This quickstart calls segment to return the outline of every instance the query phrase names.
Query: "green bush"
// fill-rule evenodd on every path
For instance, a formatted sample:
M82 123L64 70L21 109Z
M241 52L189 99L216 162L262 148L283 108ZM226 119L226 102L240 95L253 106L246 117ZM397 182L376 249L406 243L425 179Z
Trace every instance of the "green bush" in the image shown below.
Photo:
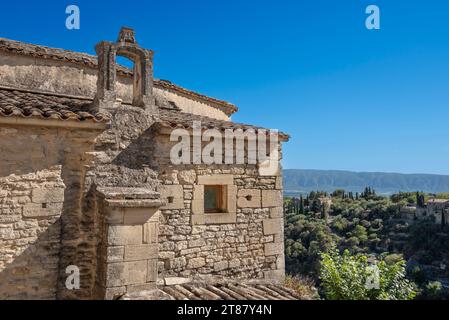
M405 278L405 262L402 260L393 264L389 264L382 260L378 262L370 264L366 255L353 255L347 250L341 255L338 249L334 249L327 253L321 253L321 259L320 280L326 299L333 300L412 300L416 295L414 284Z

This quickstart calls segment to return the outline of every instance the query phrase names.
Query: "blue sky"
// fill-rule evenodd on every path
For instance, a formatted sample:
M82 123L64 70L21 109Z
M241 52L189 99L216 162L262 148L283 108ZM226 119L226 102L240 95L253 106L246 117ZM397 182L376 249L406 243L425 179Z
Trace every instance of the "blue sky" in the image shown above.
M0 7L0 36L35 43L92 53L94 45L101 40L115 40L122 24L135 28L139 43L155 51L155 76L205 94L235 103L241 109L232 120L280 129L292 135L291 141L284 147L284 168L302 168L449 174L449 21L449 0L409 0L336 1L326 0L264 1L242 0L212 1L208 0L134 1L58 1L3 2ZM81 30L70 31L65 28L65 7L70 4L79 5L81 12ZM379 5L381 12L381 30L366 30L365 25L365 8L370 4Z

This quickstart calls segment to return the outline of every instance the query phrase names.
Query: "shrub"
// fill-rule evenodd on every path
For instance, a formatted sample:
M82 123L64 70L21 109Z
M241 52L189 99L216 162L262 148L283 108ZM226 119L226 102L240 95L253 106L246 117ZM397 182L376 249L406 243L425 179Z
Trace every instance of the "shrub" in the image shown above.
M328 253L322 253L320 276L321 284L326 298L330 300L411 300L416 296L415 285L405 278L405 261L402 260L393 264L389 264L382 260L371 265L368 261L368 257L364 255L360 255L352 256L348 250L345 250L341 256L337 249L333 249Z

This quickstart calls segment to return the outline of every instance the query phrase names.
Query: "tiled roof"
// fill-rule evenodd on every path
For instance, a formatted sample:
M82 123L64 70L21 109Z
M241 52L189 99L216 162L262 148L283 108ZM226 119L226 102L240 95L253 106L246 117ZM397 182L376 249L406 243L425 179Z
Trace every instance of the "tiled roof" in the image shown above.
M3 38L0 38L0 51L29 56L45 59L49 59L73 63L93 68L97 68L97 56L57 48L53 48L21 42ZM166 80L159 80L155 79L154 84L157 87L178 92L179 93L204 101L221 106L226 114L230 115L236 112L239 109L234 105L225 101L206 96L181 87ZM117 70L119 74L127 76L132 76L133 74L132 70L121 65L117 65Z
M261 280L256 282L246 281L238 281L234 279L229 279L225 281L215 282L202 281L196 282L197 281L173 285L158 286L158 288L154 290L129 293L120 298L123 300L301 300L306 299L293 290L282 285Z
M38 93L16 90L12 89L0 88L0 115L6 117L16 117L29 118L79 121L108 122L110 118L100 113L94 113L89 112L89 107L93 101L91 100Z
M233 282L235 283L209 284L205 283L201 284L186 284L171 286L167 286L160 288L160 289L174 299L177 300L298 300L301 298L293 290L277 284L268 283L262 284L248 284Z
M108 116L101 113L97 113L93 114L90 110L92 99L26 91L0 87L0 116L30 118L50 119L79 121L110 122ZM200 121L203 129L207 129L212 128L221 130L230 129L241 129L245 130L252 129L256 130L265 128L239 123L235 123L231 121L219 120L199 115L181 112L178 108L174 107L170 108L160 108L160 118L157 126L173 128L192 128L194 121ZM286 140L290 137L283 133L279 133L280 139Z
M202 129L217 129L221 130L230 129L234 130L239 129L246 130L250 129L257 130L269 130L264 128L246 124L237 123L230 121L220 120L198 115L187 113L182 112L172 109L161 109L160 116L160 125L167 127L174 128L182 128L189 129L193 127L193 121L200 121ZM289 136L285 133L279 132L280 139L284 140L288 140Z

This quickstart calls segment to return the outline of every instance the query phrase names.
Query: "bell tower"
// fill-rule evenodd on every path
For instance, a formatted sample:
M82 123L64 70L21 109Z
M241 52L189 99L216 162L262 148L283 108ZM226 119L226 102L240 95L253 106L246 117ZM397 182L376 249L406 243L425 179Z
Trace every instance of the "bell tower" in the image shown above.
M94 105L97 111L114 108L117 104L116 81L117 74L116 67L116 56L122 56L127 58L134 62L133 75L133 96L132 105L138 107L148 110L154 114L158 113L153 96L153 51L140 47L135 40L135 33L133 29L125 27L121 28L118 39L115 43L103 41L96 45L95 49L98 56L98 70L97 91Z

